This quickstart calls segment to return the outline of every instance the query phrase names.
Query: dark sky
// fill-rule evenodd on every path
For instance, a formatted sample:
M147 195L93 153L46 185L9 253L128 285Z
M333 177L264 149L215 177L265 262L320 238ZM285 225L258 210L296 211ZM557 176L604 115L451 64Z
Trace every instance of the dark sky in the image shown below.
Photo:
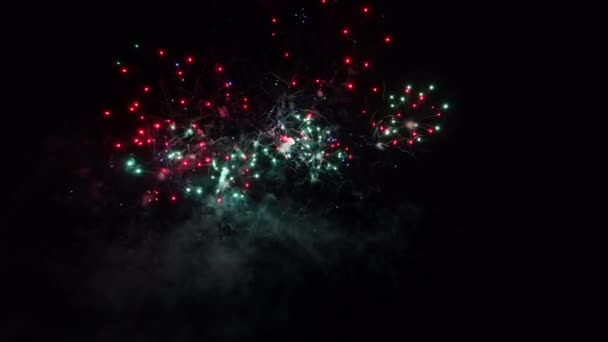
M11 168L9 231L10 246L3 248L9 276L6 294L11 325L16 335L72 338L95 337L101 340L154 335L186 340L197 335L231 339L226 330L238 330L239 321L255 321L257 329L245 329L243 335L287 336L295 330L313 332L332 331L325 336L357 336L359 331L370 335L395 333L405 337L409 326L419 321L462 322L461 329L476 329L475 324L494 325L493 314L508 303L514 283L509 277L508 256L503 254L505 243L524 230L519 221L527 201L521 199L526 169L523 162L515 162L525 149L528 133L525 116L527 101L522 95L520 43L525 36L524 21L514 26L514 10L506 8L420 2L387 1L370 6L387 8L393 33L407 41L394 49L395 58L386 60L387 69L411 79L436 82L449 97L454 111L445 124L445 134L432 146L433 152L421 154L406 178L387 175L386 197L412 202L424 216L416 232L405 236L407 247L391 247L408 252L387 255L377 272L366 272L371 256L363 254L336 261L330 269L338 274L331 285L322 272L302 260L298 275L283 275L275 282L253 286L249 295L210 297L186 292L172 309L158 309L166 294L136 302L139 309L106 310L91 299L91 308L83 307L74 293L86 293L81 287L101 266L92 249L101 254L114 247L114 236L106 236L108 242L91 241L102 237L85 208L65 208L57 198L82 163L89 163L100 133L94 116L113 93L107 90L116 84L108 66L135 40L165 47L200 51L208 46L224 54L245 54L258 45L254 37L265 29L259 23L271 15L289 13L296 3L264 0L243 5L232 1L205 1L196 6L165 3L161 6L104 5L77 4L17 11L22 19L9 43L7 68L16 93L10 106L9 155L19 167ZM275 309L270 292L289 292L288 308ZM224 312L222 308L247 311L266 320ZM375 277L386 277L382 270L396 275L389 277L395 285L379 284ZM206 334L192 327L207 326L213 333ZM109 278L118 283L123 279L109 272ZM313 2L301 2L304 8L318 6ZM382 250L382 243L369 248ZM213 321L215 314L226 320ZM143 323L154 322L154 330Z

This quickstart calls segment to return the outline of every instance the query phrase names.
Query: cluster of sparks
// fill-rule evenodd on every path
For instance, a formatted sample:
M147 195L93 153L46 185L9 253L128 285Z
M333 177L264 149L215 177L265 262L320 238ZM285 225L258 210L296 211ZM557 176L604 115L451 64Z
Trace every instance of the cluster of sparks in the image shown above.
M237 75L231 75L230 65L208 60L203 56L177 56L163 49L145 50L137 43L133 48L145 57L158 59L158 75L140 71L132 64L117 60L116 67L119 74L136 84L133 97L124 104L102 111L107 120L118 120L133 127L131 138L116 136L112 147L124 169L135 177L148 177L150 186L142 198L142 204L147 205L162 200L177 201L185 197L210 199L219 204L228 201L244 201L252 191L264 189L288 172L293 172L314 183L332 175L339 175L342 168L349 166L352 159L358 157L361 148L371 146L378 150L393 148L407 150L441 129L437 121L448 108L448 104L434 102L434 85L419 89L406 85L392 95L374 85L357 85L357 73L349 72L357 64L357 70L372 73L373 60L365 59L357 60L349 56L339 57L344 73L334 72L332 78L320 78L313 73L282 78L273 73L273 84L279 91L266 103L255 102L261 89L245 90ZM338 106L331 99L339 90L354 98L373 96L380 99L376 108L359 108L350 123L340 122L327 107ZM366 145L348 139L354 135L348 129L354 123L367 128ZM276 37L280 27L280 18L270 17L272 37ZM304 24L309 19L303 9L299 9L294 16L297 23ZM354 42L353 32L348 28L341 28L336 34ZM389 33L375 38L387 45L393 44L393 39ZM291 51L281 50L280 58L287 61L292 57ZM373 10L366 5L359 14L367 17ZM321 1L322 6L330 5L325 1Z

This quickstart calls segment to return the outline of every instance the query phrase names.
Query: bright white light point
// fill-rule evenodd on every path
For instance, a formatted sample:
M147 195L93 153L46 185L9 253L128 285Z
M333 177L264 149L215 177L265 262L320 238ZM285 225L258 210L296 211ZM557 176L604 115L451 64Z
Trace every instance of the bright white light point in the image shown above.
M430 90L433 90L434 88L433 84L432 86L431 84L429 87Z
M403 103L405 101L405 97L401 97L400 99Z
M286 141L282 143L281 144L278 149L279 152L285 154L286 154L290 151L291 147L295 144L295 140L293 138L289 137L287 137Z
M226 181L226 178L229 173L229 172L228 168L224 167L221 172L218 183L218 188L224 190L227 186L228 188L229 183L230 182Z
M407 85L407 89L411 89L411 85Z
M443 109L447 109L448 108L448 104L444 104L443 107Z
M408 121L407 123L406 121L406 127L411 130L415 129L417 126L417 124L416 123L412 121Z

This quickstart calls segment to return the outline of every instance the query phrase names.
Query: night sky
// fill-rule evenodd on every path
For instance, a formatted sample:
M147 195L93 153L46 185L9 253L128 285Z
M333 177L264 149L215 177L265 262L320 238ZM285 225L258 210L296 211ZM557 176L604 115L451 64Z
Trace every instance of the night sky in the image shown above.
M384 63L387 81L412 80L438 84L453 108L441 134L413 158L402 157L398 169L369 169L350 175L373 193L365 204L337 198L334 191L321 189L258 204L265 217L245 213L240 224L264 227L267 220L282 220L286 230L246 233L226 224L221 215L196 212L189 206L140 211L111 210L88 199L93 183L104 182L103 196L118 197L131 189L124 178L108 179L99 113L116 94L119 83L111 65L135 40L148 45L217 56L249 56L254 62L266 63L262 21L274 15L287 16L304 7L313 19L319 7L316 1L288 2L257 0L246 5L230 1L202 2L197 6L167 3L162 6L86 5L54 6L24 16L23 25L14 28L6 50L12 104L5 113L8 207L2 248L5 316L1 334L9 334L6 340L118 341L183 340L232 340L248 338L318 339L368 337L379 340L389 336L404 338L427 322L432 332L448 326L467 331L501 324L500 312L513 297L505 243L523 230L520 221L525 201L520 200L525 170L517 159L526 148L528 132L524 115L527 101L521 94L518 45L524 30L508 26L513 10L456 4L404 3L400 1L368 2L373 8L383 8L390 18L390 28L400 40ZM309 211L300 210L303 203L317 203ZM314 32L321 44L326 33L318 30Z

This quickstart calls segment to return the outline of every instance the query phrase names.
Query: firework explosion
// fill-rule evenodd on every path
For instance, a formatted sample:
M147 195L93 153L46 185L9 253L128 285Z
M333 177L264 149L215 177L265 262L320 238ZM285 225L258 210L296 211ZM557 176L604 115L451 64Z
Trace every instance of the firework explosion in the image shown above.
M163 49L149 49L136 42L132 48L134 52L132 58L115 61L116 72L123 78L129 97L104 110L103 115L121 130L113 136L111 167L123 168L134 177L144 178L147 187L141 201L144 206L163 200L175 202L183 198L198 199L221 204L245 201L253 194L267 192L286 183L300 185L339 178L343 169L372 150L378 153L389 148L408 152L441 129L438 121L449 105L438 101L433 84L418 88L405 84L395 88L394 92L387 91L383 76L374 66L381 63L382 55L371 51L386 53L396 41L390 33L365 28L380 26L383 16L374 14L372 7L364 6L357 15L358 26L347 27L328 24L334 34L322 38L335 45L337 51L344 51L340 57L328 55L303 66L297 51L307 48L305 37L301 42L294 39L309 19L303 8L291 18L269 17L269 33L272 39L266 50L275 56L269 68L253 66L238 59L227 61L212 60L205 56L181 54ZM328 3L321 2L321 7L330 7ZM378 55L378 60L366 56ZM328 13L329 23L334 22Z

